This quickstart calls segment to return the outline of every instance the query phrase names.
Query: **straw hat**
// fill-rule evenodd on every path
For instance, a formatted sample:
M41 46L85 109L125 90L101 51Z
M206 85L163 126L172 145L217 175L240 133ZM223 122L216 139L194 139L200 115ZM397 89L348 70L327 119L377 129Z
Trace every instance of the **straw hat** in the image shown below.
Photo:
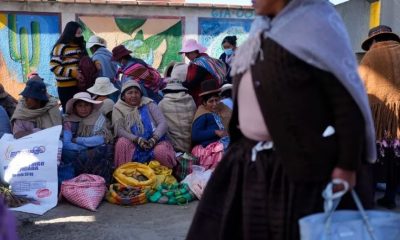
M93 111L95 110L99 110L102 105L102 101L100 101L92 100L90 94L86 92L79 92L74 95L72 99L68 100L68 101L66 105L66 112L67 114L71 114L73 113L73 109L75 102L79 100L87 102L93 104Z
M96 45L104 47L106 47L106 45L104 43L104 39L101 38L95 35L92 35L89 39L86 44L86 48L89 49Z
M109 78L105 77L99 77L95 80L95 84L91 87L87 89L87 91L93 94L101 96L107 96L117 91L118 91L118 89L114 87Z
M206 80L201 83L201 94L200 92L199 96L209 95L207 94L217 93L221 92L221 90L217 81L215 80Z
M181 54L184 53L188 53L196 51L199 51L199 53L203 53L206 52L207 48L206 48L200 44L195 40L194 39L190 39L185 41L182 48L179 53Z
M362 44L362 46L361 46L363 50L368 51L375 37L376 38L378 36L386 36L395 40L399 42L400 42L400 39L398 35L392 32L392 29L389 27L384 25L380 25L378 26L373 28L369 30L368 37Z

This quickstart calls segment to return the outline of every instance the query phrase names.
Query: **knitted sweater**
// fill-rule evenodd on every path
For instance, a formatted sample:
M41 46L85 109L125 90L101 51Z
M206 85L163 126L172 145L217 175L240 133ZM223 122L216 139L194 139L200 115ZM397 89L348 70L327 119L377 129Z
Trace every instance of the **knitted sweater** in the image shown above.
M78 45L72 44L57 44L54 48L52 54L50 65L50 69L55 75L57 82L57 87L68 87L77 86L77 78L80 59L82 55L82 51Z

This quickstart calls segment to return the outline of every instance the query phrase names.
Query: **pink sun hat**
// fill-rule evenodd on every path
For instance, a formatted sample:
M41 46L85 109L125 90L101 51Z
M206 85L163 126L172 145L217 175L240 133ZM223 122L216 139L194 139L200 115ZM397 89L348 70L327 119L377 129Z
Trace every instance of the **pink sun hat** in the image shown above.
M179 53L181 54L184 53L188 53L196 51L196 50L200 52L198 53L205 53L207 49L196 41L197 40L191 39L189 39L185 41L182 48Z

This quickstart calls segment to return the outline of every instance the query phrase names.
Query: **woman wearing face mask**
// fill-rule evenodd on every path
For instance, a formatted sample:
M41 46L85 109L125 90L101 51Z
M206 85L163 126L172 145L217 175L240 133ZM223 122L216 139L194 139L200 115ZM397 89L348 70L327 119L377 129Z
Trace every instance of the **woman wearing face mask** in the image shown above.
M75 170L75 175L86 173L98 175L103 177L108 184L111 179L113 153L113 147L112 145L113 137L110 123L100 110L103 103L99 101L92 100L90 94L85 92L76 93L67 103L66 108L66 115L63 126L63 147L62 160L64 164L71 162Z
M349 183L350 189L356 185L356 172L364 161L374 162L376 158L375 133L367 96L357 71L357 63L343 22L329 1L313 0L253 0L255 10L258 16L253 23L248 40L239 47L232 64L234 107L229 127L231 142L226 153L211 177L203 194L189 232L187 239L237 239L296 240L300 238L298 220L304 216L323 211L322 191L332 179L341 179ZM343 186L336 186L335 190L343 189Z
M228 36L224 38L222 42L222 47L224 51L223 55L222 53L219 59L223 61L227 66L228 72L226 78L226 83L232 83L232 79L230 75L231 64L236 50L237 48L237 37L235 36Z
M185 82L183 82L183 86L189 90L189 93L193 98L197 106L201 106L201 99L199 96L202 81L204 81L213 79L216 80L219 86L222 86L225 80L227 72L227 69L225 65L221 60L212 58L206 54L206 48L201 45L194 39L190 39L185 41L181 50L180 53L185 55L190 61L188 71Z
M79 23L71 21L72 22L68 22L63 32L53 48L51 55L50 67L56 78L58 95L65 113L66 102L74 96L78 91L78 81L83 81L84 79L83 75L79 71L79 67L80 59L87 54L84 39L82 33L82 28Z

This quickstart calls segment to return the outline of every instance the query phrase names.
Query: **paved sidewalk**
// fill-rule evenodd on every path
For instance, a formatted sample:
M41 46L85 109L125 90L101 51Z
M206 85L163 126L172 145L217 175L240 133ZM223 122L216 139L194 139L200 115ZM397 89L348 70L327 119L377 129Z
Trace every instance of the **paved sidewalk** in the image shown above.
M23 213L15 212L19 224L18 231L21 240L70 240L74 239L85 240L143 240L180 240L185 238L187 231L198 203L197 201L183 206L174 206L159 204L146 204L133 207L123 207L103 202L97 212L93 212L79 208L64 202L42 216Z

